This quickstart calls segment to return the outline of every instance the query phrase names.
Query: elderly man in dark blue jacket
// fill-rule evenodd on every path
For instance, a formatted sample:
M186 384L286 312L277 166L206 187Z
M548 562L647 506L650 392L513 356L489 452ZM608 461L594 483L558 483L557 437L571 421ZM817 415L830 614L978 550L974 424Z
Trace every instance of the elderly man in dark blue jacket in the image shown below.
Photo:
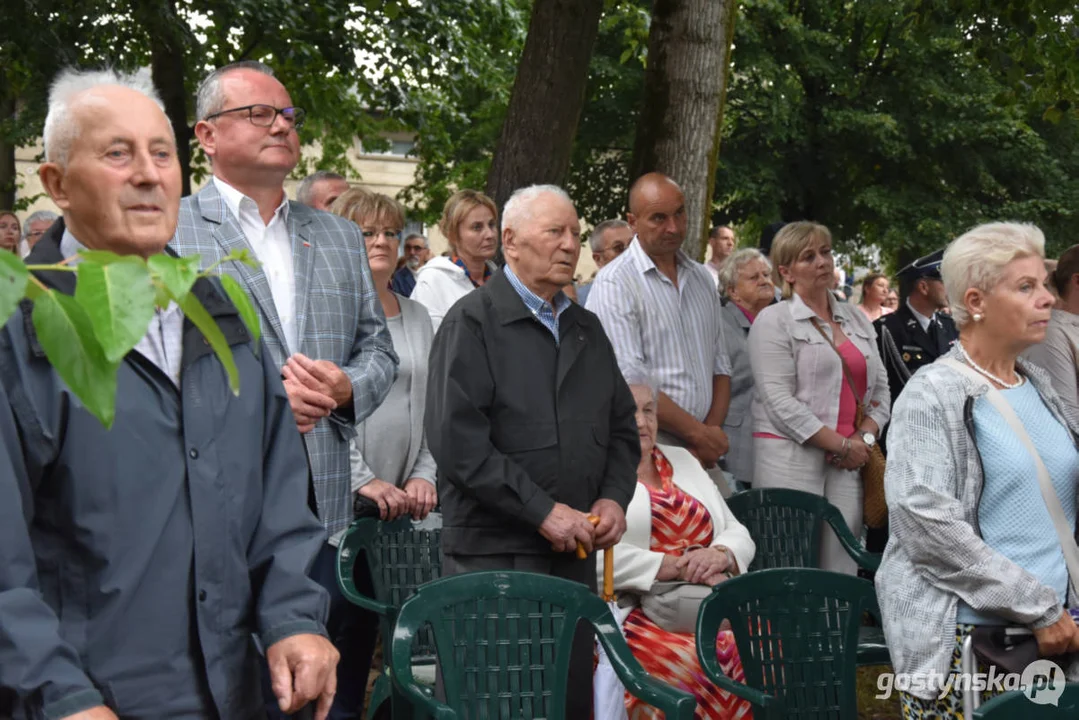
M317 717L326 717L334 692L337 653L325 637L326 592L305 575L324 541L324 531L307 505L309 481L304 452L277 367L252 341L237 311L216 281L202 278L191 289L229 341L240 375L241 395L231 395L224 370L199 330L174 306L156 311L146 335L119 365L115 422L109 431L85 410L50 365L24 305L0 331L0 684L16 691L16 717L112 720L123 718L212 718L245 720L264 715L255 636L266 650L278 703L290 713L317 698ZM28 263L76 262L82 248L148 256L162 251L175 231L180 193L180 175L172 129L146 76L64 72L52 86L45 136L47 162L40 168L42 182L64 215L36 245ZM63 294L75 292L74 273L39 273L39 281Z

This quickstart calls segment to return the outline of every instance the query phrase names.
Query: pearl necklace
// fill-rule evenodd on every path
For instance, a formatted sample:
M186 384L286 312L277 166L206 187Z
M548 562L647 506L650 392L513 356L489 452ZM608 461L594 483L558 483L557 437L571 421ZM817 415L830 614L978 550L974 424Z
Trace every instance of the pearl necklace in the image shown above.
M1025 381L1024 377L1016 373L1018 381L1014 383L1008 383L993 375L973 361L959 340L956 340L956 346L962 359L973 369L986 378L1006 389L1014 389L1020 387Z

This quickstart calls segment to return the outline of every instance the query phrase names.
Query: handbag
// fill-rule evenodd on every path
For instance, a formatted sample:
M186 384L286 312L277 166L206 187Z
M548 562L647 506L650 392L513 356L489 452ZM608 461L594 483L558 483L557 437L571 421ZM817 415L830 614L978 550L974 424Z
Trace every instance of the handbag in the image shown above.
M1004 419L1033 459L1035 463L1040 491L1056 531L1069 576L1069 587L1073 597L1079 597L1076 584L1079 579L1079 548L1071 531L1048 471L1021 421L1003 395L971 367L953 358L943 358L937 362L945 363L987 389L985 397ZM974 653L987 663L994 664L1010 672L1021 673L1029 663L1038 658L1037 640L1028 629L1018 626L1004 627L977 627L971 636Z
M878 442L869 448L868 457L860 472L864 487L863 508L863 521L866 526L872 529L884 528L887 524L888 514L884 488L885 458ZM820 325L816 318L810 318L814 326L836 353L840 360L844 376L856 401L855 428L860 427L866 416L864 399L859 398L850 370L844 358Z
M701 602L712 593L712 586L697 584L681 581L654 583L650 592L640 595L640 607L647 617L663 630L676 633L691 634L695 632Z

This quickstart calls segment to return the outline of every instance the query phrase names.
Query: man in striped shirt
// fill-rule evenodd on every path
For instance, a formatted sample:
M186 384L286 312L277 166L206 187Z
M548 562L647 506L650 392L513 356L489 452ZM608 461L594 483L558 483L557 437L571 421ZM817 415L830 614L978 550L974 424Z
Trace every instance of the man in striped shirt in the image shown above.
M713 469L729 447L722 427L730 402L730 366L723 339L720 298L706 269L681 250L687 227L685 201L681 189L671 178L656 172L640 177L630 190L628 220L636 235L627 250L598 273L586 306L598 316L613 345L622 372L647 372L659 386L660 441L687 447L707 469Z

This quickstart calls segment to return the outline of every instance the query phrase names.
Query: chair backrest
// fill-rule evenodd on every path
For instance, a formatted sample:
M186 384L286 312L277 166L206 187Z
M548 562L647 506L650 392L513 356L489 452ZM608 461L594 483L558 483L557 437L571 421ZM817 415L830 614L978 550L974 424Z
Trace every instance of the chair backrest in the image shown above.
M796 490L780 489L754 489L735 494L727 499L728 506L734 515L748 530L756 545L756 552L749 571L783 567L798 567L813 568L819 566L819 540L827 509L831 504L821 496Z
M1057 720L1079 718L1079 684L1067 683L1056 704L1045 703L1037 704L1029 698L1029 693L1034 691L1011 691L995 697L988 701L973 713L973 720L1014 720L1018 718L1025 720ZM1046 690L1036 691L1043 699L1049 697Z
M704 668L713 678L722 673L716 660L716 638L722 619L729 619L745 674L745 685L782 700L784 707L782 717L791 720L827 717L857 718L856 675L859 625L864 610L877 610L873 584L857 577L813 569L782 568L742 574L719 584L702 604L698 618L697 633L698 653Z
M578 621L584 619L595 625L615 622L608 606L584 585L551 576L509 571L471 573L447 577L423 586L400 608L394 633L391 663L392 671L399 680L409 676L411 638L424 627L432 628L445 692L445 702L461 719L536 718L563 720L572 641Z
M345 540L351 548L365 552L371 576L374 599L396 609L401 607L422 585L441 577L442 557L440 541L441 530L415 530L408 516L387 522L372 518L357 520ZM418 634L415 654L423 656L433 655L433 639L427 630ZM384 628L387 632L393 627L394 617L386 617Z

